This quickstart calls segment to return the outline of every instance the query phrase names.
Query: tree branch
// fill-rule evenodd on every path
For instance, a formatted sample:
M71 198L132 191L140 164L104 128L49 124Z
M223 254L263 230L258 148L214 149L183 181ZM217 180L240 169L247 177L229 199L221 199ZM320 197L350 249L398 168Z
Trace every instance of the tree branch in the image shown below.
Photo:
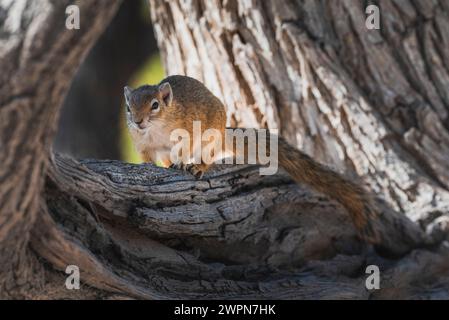
M344 208L318 194L295 184L284 174L261 177L256 166L218 166L199 182L187 173L156 167L148 164L132 165L114 161L85 160L80 162L55 154L47 180L43 213L48 212L50 216L42 215L33 232L33 249L57 268L64 269L69 263L80 266L82 280L96 287L139 298L367 298L369 293L364 286L364 265L369 260L376 260L388 266L381 257L359 242ZM390 238L410 250L421 243L412 242L424 238L406 218L395 217L392 221L389 214L385 213L383 223L395 222L391 225L386 225L384 230L396 232L399 236ZM426 257L423 262L440 261L440 255ZM390 282L399 281L396 275Z

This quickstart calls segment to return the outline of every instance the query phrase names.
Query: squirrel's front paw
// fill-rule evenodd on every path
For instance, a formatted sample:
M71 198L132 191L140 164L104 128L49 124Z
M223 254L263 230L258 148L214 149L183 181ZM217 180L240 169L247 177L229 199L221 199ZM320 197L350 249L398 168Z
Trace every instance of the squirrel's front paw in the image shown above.
M185 170L189 172L193 175L198 179L200 179L203 177L204 173L204 171L202 167L198 165L194 164L188 164L185 168Z
M169 167L169 168L178 170L182 170L186 171L186 165L182 163L172 163Z
M206 171L208 166L204 164L198 164L200 165L194 164L174 163L169 166L169 168L170 168L178 170L182 170L187 171L193 175L198 179L201 179Z

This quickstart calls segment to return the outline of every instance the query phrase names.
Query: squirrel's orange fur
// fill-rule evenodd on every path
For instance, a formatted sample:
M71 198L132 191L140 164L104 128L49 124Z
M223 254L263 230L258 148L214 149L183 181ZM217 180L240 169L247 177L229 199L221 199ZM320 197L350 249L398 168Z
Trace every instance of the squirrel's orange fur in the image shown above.
M157 162L169 166L181 167L188 170L196 176L201 176L210 167L204 163L199 164L171 163L170 158L170 151L174 144L170 139L171 131L180 128L187 130L192 137L193 121L201 121L202 131L212 128L219 130L225 136L225 126L226 120L225 107L218 98L214 95L198 80L185 76L176 75L167 77L158 84L153 86L146 85L133 90L125 86L125 96L128 108L128 126L133 142L145 162ZM375 227L376 221L376 215L371 198L362 187L317 162L299 150L291 146L279 136L278 143L278 163L299 183L304 183L336 200L346 207L356 228L363 239L372 243L377 243L380 239Z

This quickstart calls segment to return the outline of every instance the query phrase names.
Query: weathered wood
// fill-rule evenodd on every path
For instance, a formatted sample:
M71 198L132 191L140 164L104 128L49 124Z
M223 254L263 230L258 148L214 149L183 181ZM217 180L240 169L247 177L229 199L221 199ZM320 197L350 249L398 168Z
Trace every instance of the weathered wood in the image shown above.
M44 180L46 161L57 125L58 111L79 64L113 15L119 3L101 0L73 1L50 0L41 2L22 0L16 1L1 1L0 9L0 164L0 298L28 296L31 289L42 287L45 279L41 265L28 250L29 234L37 218L41 192ZM69 30L65 28L66 8L70 4L75 4L79 6L82 17L82 27L78 30Z
M128 219L139 229L161 238L181 238L184 244L189 239L198 242L202 237L207 240L203 249L212 253L220 252L229 258L229 253L238 252L244 260L252 255L243 251L244 239L250 243L257 242L264 248L268 246L272 248L268 253L281 254L283 246L299 252L305 251L296 259L300 262L309 247L318 252L323 249L323 255L328 255L330 250L324 250L336 239L343 241L347 236L354 240L343 246L342 251L361 246L350 224L343 228L341 221L347 222L348 215L343 208L335 203L324 200L322 196L304 187L299 189L286 175L268 176L261 178L257 167L234 167L218 166L206 176L206 180L196 180L187 173L183 175L184 179L179 179L176 171L144 165L136 167L129 165L122 166L116 161L101 162L93 161L83 161L84 166L79 168L74 166L73 160L55 157L56 168L51 175L52 179L68 192L99 205L116 215ZM378 229L383 236L382 248L392 253L403 254L412 249L432 243L419 228L402 215L397 214L378 203L383 212L380 216ZM235 247L224 251L223 242L234 243ZM103 175L95 176L89 168L100 171ZM282 232L282 243L275 242ZM259 262L270 258L264 255ZM295 262L288 256L289 263ZM302 240L295 239L300 235Z
M354 0L266 1L175 1L149 0L156 34L168 74L186 74L202 80L226 104L229 126L278 128L282 136L318 160L363 179L375 193L384 198L391 208L401 212L419 223L424 223L429 213L439 216L449 216L449 123L449 7L446 1L426 1L396 0L376 1L380 8L381 30L368 30L365 25L365 1Z
M150 55L157 53L157 45L153 35L152 25L148 18L149 14L143 15L143 0L132 0L122 2L115 17L95 44L78 70L62 107L58 128L53 145L56 152L67 154L77 157L104 159L118 159L121 155L120 147L121 143L122 125L121 121L123 108L123 87L129 81L148 59ZM85 27L89 21L85 21L81 12L82 23Z

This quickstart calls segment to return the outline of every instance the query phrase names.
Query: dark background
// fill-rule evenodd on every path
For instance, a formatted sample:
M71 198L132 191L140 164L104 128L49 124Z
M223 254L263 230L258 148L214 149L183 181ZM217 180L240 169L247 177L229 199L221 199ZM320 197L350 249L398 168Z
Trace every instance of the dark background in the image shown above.
M133 157L133 150L127 140L127 134L122 119L123 87L134 78L134 82L140 82L144 79L136 79L138 72L157 72L156 78L161 77L161 67L151 71L146 62L152 57L160 64L157 46L152 27L147 2L143 0L126 0L121 6L112 22L88 55L78 72L67 96L61 113L58 132L53 146L57 152L67 154L77 158L119 159L127 160Z

